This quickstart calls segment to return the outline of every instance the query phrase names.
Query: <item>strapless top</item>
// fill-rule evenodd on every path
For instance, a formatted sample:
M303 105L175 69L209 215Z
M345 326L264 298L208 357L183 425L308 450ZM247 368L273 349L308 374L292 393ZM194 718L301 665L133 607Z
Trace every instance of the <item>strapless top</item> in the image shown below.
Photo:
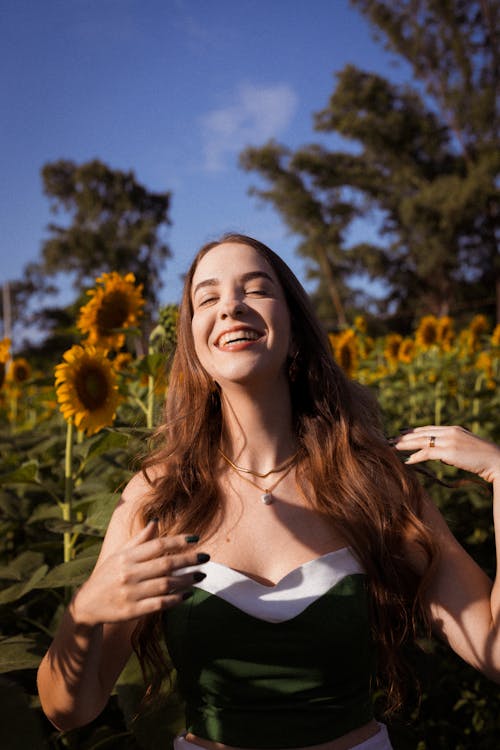
M274 586L263 585L242 573L212 561L202 566L207 577L195 586L192 598L164 613L164 627L167 646L178 675L179 689L185 700L187 729L200 737L238 747L289 748L316 744L337 738L373 719L371 687L374 670L374 650L370 635L366 577L360 564L348 548L341 548L305 563L288 573Z

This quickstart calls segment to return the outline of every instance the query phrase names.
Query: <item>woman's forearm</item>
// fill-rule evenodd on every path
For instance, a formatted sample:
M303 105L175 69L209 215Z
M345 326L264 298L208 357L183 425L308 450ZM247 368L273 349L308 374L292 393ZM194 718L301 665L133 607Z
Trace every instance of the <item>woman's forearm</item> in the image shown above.
M74 598L65 613L55 638L39 667L38 674L38 688L42 707L45 713L58 729L67 730L83 725L93 720L105 707L115 681L131 651L130 642L130 634L133 628L129 622L121 626L120 631L124 631L117 640L115 632L113 639L113 664L107 664L107 669L103 669L103 660L107 655L103 647L105 627L101 624L90 625L79 620L77 602Z

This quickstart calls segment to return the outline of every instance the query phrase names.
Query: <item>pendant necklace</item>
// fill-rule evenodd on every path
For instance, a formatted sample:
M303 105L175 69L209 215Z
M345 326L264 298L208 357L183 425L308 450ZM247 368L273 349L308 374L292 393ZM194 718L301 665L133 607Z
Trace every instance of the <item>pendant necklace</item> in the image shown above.
M239 474L240 478L246 481L261 491L261 502L266 505L271 505L274 501L273 491L290 472L295 464L296 458L295 454L278 467L269 471L265 474L263 474L235 465L219 448L219 452L223 458L234 471ZM242 472L251 474L261 478L265 478L273 473L284 472L270 487L263 488L251 479L243 475Z

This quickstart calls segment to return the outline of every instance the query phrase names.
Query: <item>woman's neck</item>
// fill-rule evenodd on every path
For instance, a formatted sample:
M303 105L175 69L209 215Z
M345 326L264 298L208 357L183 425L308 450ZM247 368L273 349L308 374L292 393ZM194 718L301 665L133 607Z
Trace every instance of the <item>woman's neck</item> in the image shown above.
M278 397L268 391L262 394L236 393L222 393L223 433L221 447L225 454L237 463L255 471L265 472L280 464L297 450L296 440L292 427L292 412L290 398L288 389L283 389Z

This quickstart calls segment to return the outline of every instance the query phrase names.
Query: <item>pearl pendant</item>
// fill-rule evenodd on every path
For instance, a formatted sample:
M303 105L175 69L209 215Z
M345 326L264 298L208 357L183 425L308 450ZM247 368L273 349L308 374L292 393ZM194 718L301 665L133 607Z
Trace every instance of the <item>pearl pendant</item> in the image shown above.
M261 500L263 504L268 505L272 504L274 501L274 499L271 492L268 491L261 495Z

